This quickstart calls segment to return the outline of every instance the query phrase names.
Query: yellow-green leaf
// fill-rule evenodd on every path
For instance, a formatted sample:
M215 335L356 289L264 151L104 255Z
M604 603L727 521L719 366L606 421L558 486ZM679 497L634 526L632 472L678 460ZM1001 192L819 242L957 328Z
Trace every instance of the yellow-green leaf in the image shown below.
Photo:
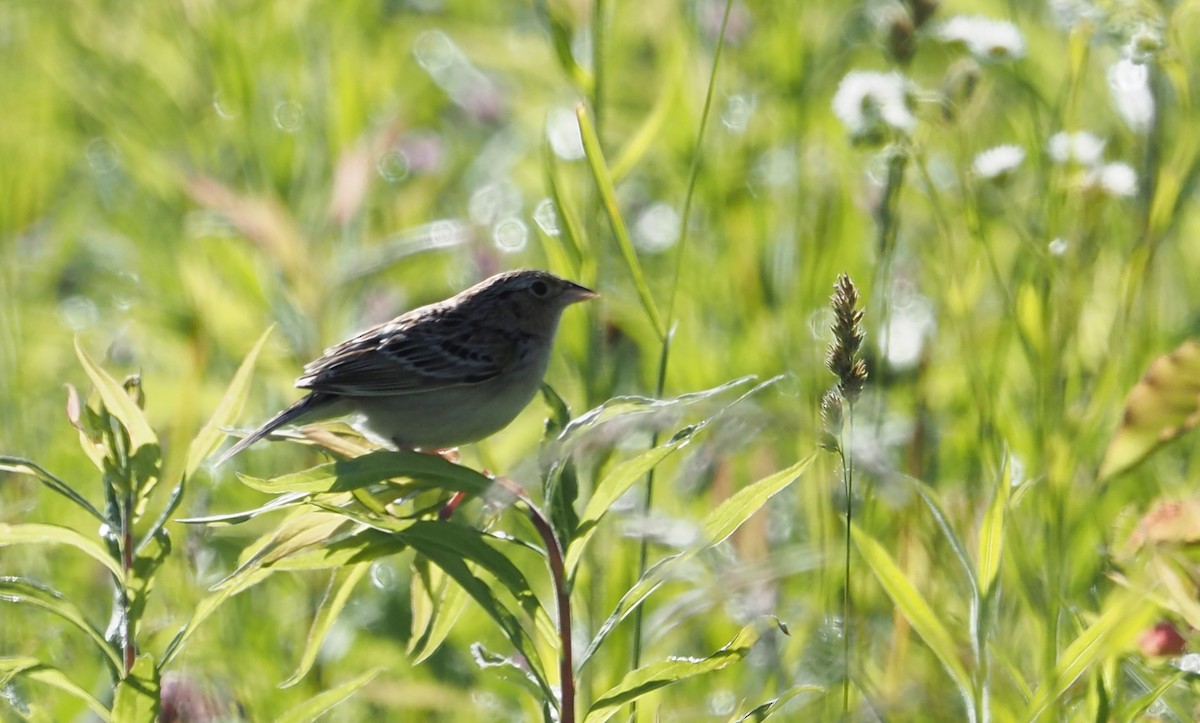
M351 696L357 691L369 683L384 669L378 666L335 687L320 693L275 719L275 723L308 723L315 720L328 711Z
M872 537L852 523L851 532L856 547L883 587L889 597L911 625L913 629L940 661L967 701L972 700L971 692L972 688L971 679L959 659L959 647L934 610L882 546Z
M122 384L115 380L89 357L76 338L75 342L76 352L80 362L100 397L105 407L126 429L129 435L131 447L129 451L131 458L144 446L158 444L158 440L151 428L143 412L127 394Z
M789 467L773 474L740 490L722 503L705 517L702 526L705 539L709 544L714 545L724 540L764 505L769 499L799 478L817 456L813 454Z
M986 598L994 582L999 570L1003 549L1003 537L1007 510L1012 489L1011 460L1006 458L1003 469L991 502L984 516L979 535L978 571L977 575L981 598Z
M81 701L104 723L110 723L113 719L110 713L98 700L56 668L29 657L0 657L0 688L5 688L13 679L22 678L50 686Z
M188 448L185 470L185 476L191 477L202 462L218 448L225 435L221 430L233 422L240 414L245 402L254 365L273 328L269 327L259 338L241 364L209 420L201 429Z
M729 643L709 656L702 658L674 658L644 666L627 674L618 684L598 697L586 716L584 723L602 723L612 717L624 706L653 691L682 680L724 668L730 664L744 659L760 636L762 625L760 621L744 626Z
M113 719L119 723L155 723L158 719L160 704L160 684L159 673L151 655L142 655L137 658L131 671L121 681L116 688L113 710Z
M15 544L33 544L40 545L61 544L73 547L83 552L110 570L118 581L124 579L124 573L119 563L108 554L107 550L95 541L69 528L55 525L30 523L14 525L0 524L0 546Z

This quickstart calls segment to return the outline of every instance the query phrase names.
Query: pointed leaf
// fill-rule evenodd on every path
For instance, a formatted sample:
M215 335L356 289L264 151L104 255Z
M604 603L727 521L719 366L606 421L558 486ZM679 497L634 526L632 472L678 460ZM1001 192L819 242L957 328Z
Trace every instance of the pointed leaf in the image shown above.
M94 642L104 655L106 660L115 672L123 669L121 657L113 646L107 641L102 633L89 623L77 606L67 600L57 591L29 580L15 577L0 577L0 601L29 605L40 608L52 613L75 626Z
M675 658L644 666L626 675L620 683L597 698L585 718L584 723L602 723L612 717L624 706L649 693L676 682L720 669L745 658L760 637L762 624L756 622L743 627L731 642L705 658Z
M984 516L979 535L978 580L981 597L986 599L998 574L1003 553L1004 530L1008 506L1012 490L1011 459L1006 457L992 500Z
M131 447L129 451L131 457L136 456L139 450L148 445L158 447L158 440L147 420L144 413L129 396L122 385L111 377L84 352L77 337L75 341L76 352L80 362L100 397L105 407L125 428L129 434Z
M958 655L958 648L953 638L929 604L880 544L857 526L852 524L851 532L855 545L895 605L910 623L915 631L940 661L963 696L969 708L973 699L971 678L963 667Z
M619 498L652 469L689 441L688 436L651 449L619 464L597 484L580 519L579 527L567 552L565 564L568 577L572 577L599 522Z
M807 693L822 695L826 693L826 689L818 685L804 684L792 687L779 696L758 706L736 719L738 723L757 723L766 719L778 712L794 698L799 695Z
M239 577L200 600L190 618L170 642L164 652L161 666L165 668L182 650L184 645L191 637L202 623L210 616L225 602L237 594L257 584L271 575L274 570L256 568Z
M1176 439L1200 423L1200 342L1188 341L1170 353L1155 360L1126 398L1122 420L1109 444L1099 471L1099 478L1105 479L1133 467L1159 448Z
M29 657L0 657L0 689L6 688L13 679L25 678L54 688L83 702L103 723L111 723L113 719L108 710L99 701L56 668Z
M52 474L39 465L23 458L0 455L0 471L6 471L34 477L44 485L68 499L103 524L107 524L107 518L85 498L77 492L68 483Z
M104 547L92 539L84 536L72 529L56 525L30 523L14 525L0 524L0 546L15 544L27 544L44 545L59 544L71 546L81 551L110 570L118 582L124 578L124 573L119 563L110 556Z
M704 536L709 545L715 545L725 540L775 495L797 480L817 456L812 454L806 458L785 469L771 475L742 489L727 499L705 517L702 526Z
M532 646L532 640L519 621L495 596L490 587L472 572L462 557L437 545L419 547L413 546L419 550L434 564L438 566L470 595L499 626L511 644L527 661L531 674L535 676L545 700L553 700L556 696L540 669L540 663Z
M338 569L331 578L329 587L315 617L297 668L289 678L278 685L282 688L287 688L299 682L308 673L315 661L327 634L350 599L351 594L358 583L369 570L372 563L365 562Z
M310 723L334 707L347 699L356 692L368 684L385 669L377 667L319 694L275 719L275 723Z
M413 590L413 627L408 649L413 665L421 664L440 647L467 606L469 599L464 589L455 583L438 567L429 565L421 557L422 567L414 563Z
M273 325L266 330L252 347L235 373L227 389L210 418L193 439L188 449L184 475L191 478L205 459L217 449L226 435L221 430L234 422L241 413L247 394L253 369L259 355L273 329Z
M120 723L156 723L160 710L160 684L159 673L150 654L137 657L131 672L118 684L115 694L113 709L113 718Z
M1124 654L1139 634L1155 620L1159 613L1155 606L1146 604L1145 594L1120 591L1101 614L1060 654L1051 686L1044 684L1038 688L1023 719L1036 720L1053 701L1062 697L1068 690L1087 670Z

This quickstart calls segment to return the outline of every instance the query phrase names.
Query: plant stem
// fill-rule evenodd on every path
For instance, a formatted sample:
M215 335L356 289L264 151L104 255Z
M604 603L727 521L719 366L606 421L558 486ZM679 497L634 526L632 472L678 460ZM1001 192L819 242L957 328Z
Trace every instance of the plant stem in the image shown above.
M702 144L713 99L719 65L733 2L727 0L717 43L693 153L680 221L680 233L666 318L667 328L662 340L656 382L656 396L660 397L664 394L671 340L673 333L677 295L687 244L690 214L699 168ZM643 606L638 606L634 615L634 635L632 647L632 670L640 667L642 647ZM652 505L655 473L653 469L647 475L646 493L643 500L643 514L648 514ZM648 543L644 537L640 544L637 580L644 575L648 561ZM656 431L651 439L651 448L657 446L659 439ZM631 720L636 720L636 702L632 705Z
M843 717L849 719L850 673L850 644L851 626L850 619L852 602L850 588L851 527L852 515L853 475L852 458L848 458L844 451L845 443L844 437L839 453L842 463L844 479L845 499L844 574L842 610L843 664ZM849 417L851 434L853 426L853 407L851 404Z
M575 708L576 690L574 676L570 591L567 584L562 547L547 516L536 506L522 487L505 477L497 477L493 480L524 503L530 520L546 547L549 566L554 585L560 642L560 723L574 723L576 717Z

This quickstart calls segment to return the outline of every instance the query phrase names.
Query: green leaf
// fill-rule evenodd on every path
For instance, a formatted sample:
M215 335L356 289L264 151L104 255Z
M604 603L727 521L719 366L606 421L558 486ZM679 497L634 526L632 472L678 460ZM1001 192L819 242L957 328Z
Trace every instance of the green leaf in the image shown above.
M279 687L286 688L298 683L310 670L330 629L350 599L351 594L358 583L370 569L371 563L365 562L339 569L331 576L330 583L312 625L299 663L294 673L287 679L281 683Z
M346 492L391 480L403 480L415 490L438 489L450 492L462 491L481 496L491 488L492 482L485 476L467 467L452 463L439 456L408 451L377 451L353 459L330 462L302 471L266 480L239 475L242 482L252 488L266 493L303 492L307 493Z
M648 569L635 584L625 591L614 610L597 631L586 651L577 659L576 668L580 671L584 668L617 625L631 614L652 594L662 586L666 577L666 571L677 563L691 558L696 553L693 549L661 559Z
M547 700L536 678L530 675L528 667L523 660L515 659L489 650L480 643L473 643L470 647L472 659L481 670L487 670L496 674L500 679L518 686L525 690L536 701L545 704ZM555 720L552 716L546 720Z
M958 648L953 638L929 604L880 544L857 526L852 524L851 532L855 545L893 602L909 622L915 631L940 661L958 688L969 708L973 699L971 677L963 667L958 656Z
M649 693L679 681L724 668L730 664L744 659L761 635L762 623L756 622L745 626L728 644L705 658L675 658L645 666L629 673L618 684L596 699L583 723L601 723L612 717L624 706Z
M164 652L161 667L165 668L182 650L185 644L205 620L210 616L226 601L235 595L257 584L271 575L274 571L270 569L254 568L200 600L190 618L170 642Z
M1121 421L1106 450L1098 475L1100 479L1105 479L1132 468L1158 449L1181 436L1200 423L1200 342L1188 341L1170 353L1156 359L1127 396Z
M807 693L822 695L826 693L826 689L817 685L806 684L792 687L777 697L758 706L736 719L737 723L756 723L764 720L777 713L796 696Z
M467 606L469 599L464 589L455 583L438 567L429 565L428 561L418 555L413 564L414 571L411 592L413 614L412 633L408 647L413 666L422 663L440 647Z
M175 521L184 524L198 524L216 526L236 525L250 520L263 514L301 505L310 497L310 493L289 493L278 496L260 507L245 511L192 518L180 518Z
M580 522L572 543L567 552L565 563L568 578L572 577L597 526L615 502L648 472L689 441L690 437L685 436L646 451L617 465L596 486L581 517Z
M275 723L310 723L342 702L369 683L382 672L385 668L377 667L319 694L275 719Z
M229 385L210 418L197 434L189 446L186 459L184 476L191 477L203 462L218 448L226 435L222 430L234 422L242 411L247 395L254 366L259 355L273 329L273 325L264 332L253 346L235 373Z
M22 458L0 455L0 471L4 471L32 476L52 490L68 499L103 524L107 524L107 518L85 498L77 492L67 483L33 462Z
M979 537L978 570L978 581L981 597L987 598L998 575L1003 552L1004 531L1009 501L1012 492L1011 459L1006 457L1003 465L1002 472L992 499L982 521Z
M619 249L628 268L646 315L659 340L664 340L667 331L656 305L619 208L614 185L597 136L585 106L581 103L575 108L584 150Z
M75 683L60 670L30 657L0 657L0 689L6 688L14 679L23 678L53 687L58 691L71 696L83 702L98 718L106 723L111 723L113 719L107 708L85 690Z
M706 516L701 526L705 539L709 545L715 545L723 541L767 503L769 499L797 480L816 458L816 454L811 454L806 458L785 469L771 475L740 490L723 502Z
M475 563L493 575L518 602L531 618L535 617L540 604L527 578L508 557L488 544L490 536L474 528L441 521L417 521L397 535L415 549L424 552L435 546Z
M1147 604L1145 594L1120 591L1105 607L1104 612L1074 640L1059 657L1052 683L1039 686L1029 705L1028 713L1022 719L1032 721L1038 718L1052 702L1066 694L1068 690L1088 669L1125 654L1128 647L1144 629L1153 623L1160 611L1154 606Z
M534 4L540 15L546 23L550 32L551 44L561 68L576 87L577 91L584 96L589 95L593 92L594 80L592 74L576 62L572 45L575 33L562 11L549 2L539 2Z
M118 723L156 723L160 710L160 684L159 673L151 655L142 655L137 658L131 671L118 685L115 694L113 709L113 719Z
M112 378L83 351L77 337L75 343L76 353L79 360L109 413L119 421L129 434L131 447L129 451L131 457L136 456L139 450L148 446L158 447L158 440L151 428L143 412L129 396L122 385Z
M69 528L56 525L28 523L14 525L0 524L0 546L15 544L51 545L58 544L70 546L84 553L96 561L108 568L118 582L124 579L124 572L119 563L110 556L105 548L95 541Z
M977 594L978 588L972 563L961 540L953 528L947 515L936 498L936 494L925 484L913 478L911 481L922 500L933 516L936 523L948 542L963 573L965 584L973 597L973 605L977 602Z
M548 684L532 645L532 640L519 621L495 596L490 587L472 572L463 557L452 550L448 550L438 545L427 545L422 547L414 546L466 591L500 627L510 643L527 661L531 674L535 676L544 698L552 701L555 697L555 693Z
M57 591L29 580L15 577L0 577L0 601L29 605L40 608L52 613L75 626L91 639L101 651L114 673L123 670L122 660L118 652L105 638L103 634L88 622L77 606L67 600Z

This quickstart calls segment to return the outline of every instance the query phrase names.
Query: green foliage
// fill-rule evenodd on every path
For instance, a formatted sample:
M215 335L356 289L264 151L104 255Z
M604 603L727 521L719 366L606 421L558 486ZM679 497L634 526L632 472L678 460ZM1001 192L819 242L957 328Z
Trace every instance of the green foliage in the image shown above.
M1142 633L1165 623L1190 645L1200 622L1194 427L1199 147L1196 4L843 3L381 2L13 2L0 5L0 102L0 361L0 720L147 719L185 691L247 720L489 720L620 716L660 719L1127 720L1147 715L1194 718L1200 682ZM372 449L340 426L283 433L301 444L263 443L222 469L206 463L234 423L250 425L296 397L290 385L304 362L357 329L517 265L545 267L602 291L601 300L567 311L547 379L554 389L500 435L463 451L463 461ZM832 283L845 271L860 290L867 385L831 434L820 418ZM786 622L790 634L722 647L764 615ZM449 520L438 519L456 492L468 493Z

